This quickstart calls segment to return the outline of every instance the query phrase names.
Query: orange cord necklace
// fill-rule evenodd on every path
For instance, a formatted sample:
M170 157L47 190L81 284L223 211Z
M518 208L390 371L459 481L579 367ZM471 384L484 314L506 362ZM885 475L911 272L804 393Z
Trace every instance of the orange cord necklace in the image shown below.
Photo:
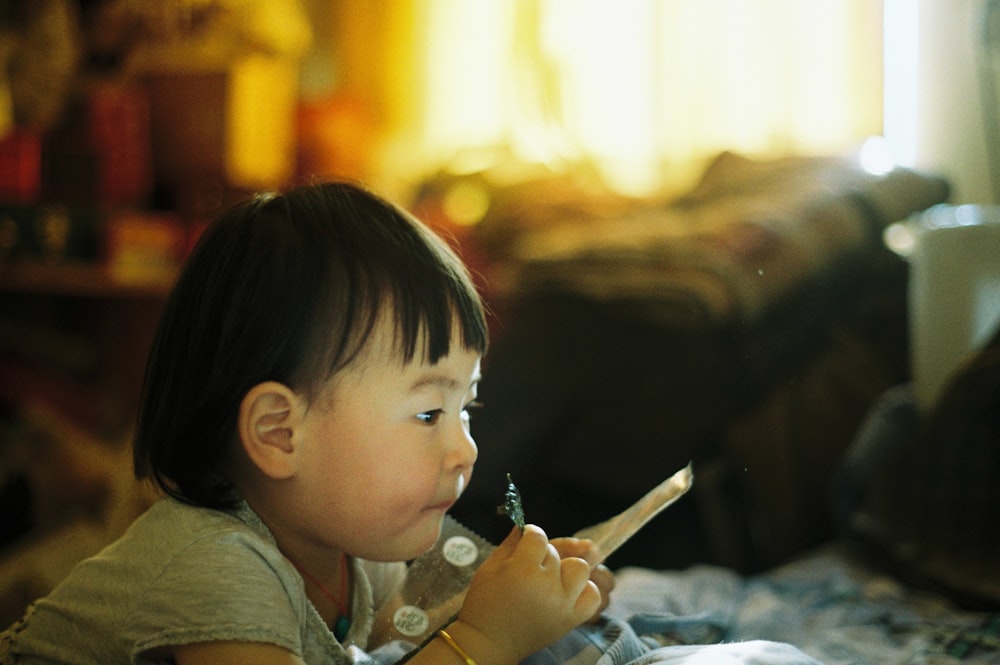
M321 593L332 601L338 610L338 614L334 621L333 632L336 639L341 643L346 638L351 626L350 612L347 606L347 600L349 596L348 583L348 568L346 556L341 552L340 559L340 588L344 598L339 598L328 589L314 576L292 559L286 555L286 557L302 577L314 584Z

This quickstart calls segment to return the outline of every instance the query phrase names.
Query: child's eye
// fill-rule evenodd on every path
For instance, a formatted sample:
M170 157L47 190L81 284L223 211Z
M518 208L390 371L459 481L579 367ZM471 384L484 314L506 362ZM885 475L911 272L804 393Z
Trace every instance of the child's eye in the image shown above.
M418 420L425 424L432 425L438 421L442 413L441 409L436 409L434 410L420 413L416 416Z
M416 415L416 417L422 424L432 425L436 424L444 413L443 409L434 409L434 410L423 412ZM471 401L462 408L462 414L463 418L468 418L470 410L481 407L480 403L476 401Z

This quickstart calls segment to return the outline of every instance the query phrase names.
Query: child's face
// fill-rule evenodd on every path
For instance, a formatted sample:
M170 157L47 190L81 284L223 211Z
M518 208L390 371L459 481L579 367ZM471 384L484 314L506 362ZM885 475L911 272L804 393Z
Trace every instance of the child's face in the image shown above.
M369 560L410 560L433 546L439 535L443 516L468 484L478 452L471 434L467 407L475 399L480 373L480 355L453 343L450 353L432 366L418 358L403 365L384 324L375 331L362 358L337 375L308 409L302 431L309 457L301 478L307 493L299 495L310 521L301 527L315 530L313 536L340 550Z

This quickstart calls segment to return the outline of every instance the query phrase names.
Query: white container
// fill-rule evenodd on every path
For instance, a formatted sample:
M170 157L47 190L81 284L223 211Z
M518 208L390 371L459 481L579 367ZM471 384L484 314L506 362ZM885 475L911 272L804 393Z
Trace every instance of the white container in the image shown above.
M937 206L923 213L918 220L918 237L910 257L911 269L909 300L911 335L911 357L916 395L921 409L929 409L954 370L976 352L997 330L1000 323L1000 206L963 205L959 206Z

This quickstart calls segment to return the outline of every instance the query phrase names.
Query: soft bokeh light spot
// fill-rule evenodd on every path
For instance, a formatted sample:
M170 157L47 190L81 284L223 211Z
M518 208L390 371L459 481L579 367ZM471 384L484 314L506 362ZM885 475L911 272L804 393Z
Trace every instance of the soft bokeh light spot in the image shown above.
M917 243L917 235L913 228L906 223L901 222L889 225L883 232L883 241L886 246L898 255L906 257L911 255Z
M484 218L490 206L490 197L485 187L474 183L466 182L454 185L446 192L442 204L446 216L453 222L461 226L471 226L476 224Z
M889 173L895 166L888 143L882 136L874 136L868 138L864 143L861 150L859 158L860 166L866 171L874 175L883 175Z

